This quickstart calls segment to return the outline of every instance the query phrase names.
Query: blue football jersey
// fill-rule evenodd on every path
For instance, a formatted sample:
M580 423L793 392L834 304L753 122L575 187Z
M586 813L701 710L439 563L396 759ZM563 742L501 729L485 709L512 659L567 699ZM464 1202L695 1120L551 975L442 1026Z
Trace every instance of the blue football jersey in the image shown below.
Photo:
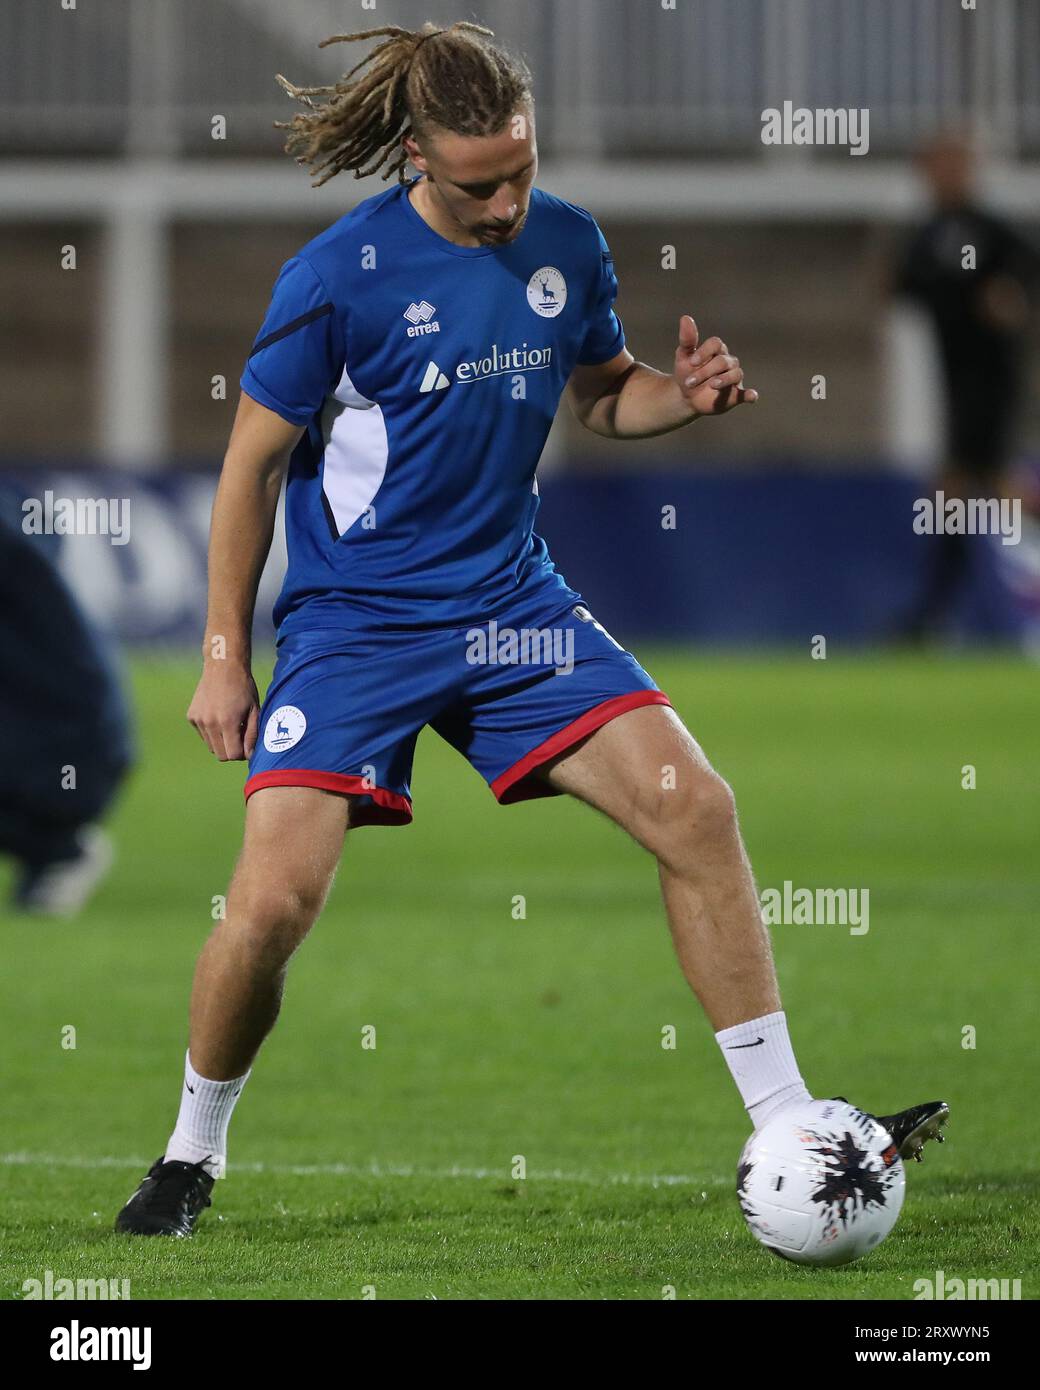
M240 383L248 395L292 423L307 427L290 460L286 494L287 576L273 615L280 629L458 626L485 619L502 609L519 587L570 594L533 529L538 503L535 468L573 366L605 363L624 348L624 330L612 307L618 289L610 252L595 220L584 210L534 188L526 222L514 243L492 247L457 246L436 233L412 207L403 184L365 200L284 264Z

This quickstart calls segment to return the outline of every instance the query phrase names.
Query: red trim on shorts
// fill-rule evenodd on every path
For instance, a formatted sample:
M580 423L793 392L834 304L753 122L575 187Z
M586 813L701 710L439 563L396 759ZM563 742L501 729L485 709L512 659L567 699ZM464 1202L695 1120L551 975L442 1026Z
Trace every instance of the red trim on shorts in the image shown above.
M413 820L411 803L407 797L383 788L367 786L360 775L335 773L309 769L279 769L259 773L247 780L244 787L246 801L253 793L266 787L277 786L313 787L342 794L370 796L372 804L355 807L350 828L357 828L365 824L404 825Z
M635 708L652 705L672 706L669 698L660 690L645 689L612 698L593 707L573 722L557 732L514 764L491 783L491 790L502 805L528 799L561 794L549 784L529 776L536 768L616 717Z

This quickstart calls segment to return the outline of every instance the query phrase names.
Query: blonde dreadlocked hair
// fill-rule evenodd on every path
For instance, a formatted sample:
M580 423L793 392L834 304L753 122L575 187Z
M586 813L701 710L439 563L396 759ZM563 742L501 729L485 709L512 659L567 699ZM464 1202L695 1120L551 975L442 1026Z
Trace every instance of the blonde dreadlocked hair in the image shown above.
M396 172L403 184L408 157L401 146L404 138L438 128L466 136L499 134L516 112L532 104L531 75L525 63L487 41L494 31L462 20L445 29L428 22L418 32L392 26L326 38L319 46L379 37L385 39L333 86L299 88L279 74L276 79L285 91L308 109L275 126L290 131L284 148L299 164L309 166L316 188L344 170L353 170L356 179L370 174L385 166L384 181Z

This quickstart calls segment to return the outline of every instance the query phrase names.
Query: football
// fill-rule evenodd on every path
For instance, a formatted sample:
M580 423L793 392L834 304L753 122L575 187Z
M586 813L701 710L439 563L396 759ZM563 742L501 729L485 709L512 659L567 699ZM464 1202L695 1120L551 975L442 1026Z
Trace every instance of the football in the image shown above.
M904 1167L892 1138L875 1118L842 1101L820 1100L800 1104L771 1119L749 1138L740 1157L736 1191L746 1223L757 1240L774 1254L797 1263L831 1267L851 1262L877 1247L894 1227L903 1203L905 1186Z

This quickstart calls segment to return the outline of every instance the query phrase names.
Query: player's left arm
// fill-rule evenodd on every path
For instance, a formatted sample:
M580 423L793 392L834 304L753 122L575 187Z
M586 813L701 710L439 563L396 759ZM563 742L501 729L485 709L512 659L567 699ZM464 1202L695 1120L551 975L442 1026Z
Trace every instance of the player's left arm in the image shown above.
M567 385L568 401L575 415L587 429L609 438L642 438L667 433L703 415L719 415L738 405L757 401L758 391L743 386L743 368L720 337L714 336L701 343L696 323L690 315L681 316L673 373L663 373L635 360L626 348L607 362L593 366L576 366Z

